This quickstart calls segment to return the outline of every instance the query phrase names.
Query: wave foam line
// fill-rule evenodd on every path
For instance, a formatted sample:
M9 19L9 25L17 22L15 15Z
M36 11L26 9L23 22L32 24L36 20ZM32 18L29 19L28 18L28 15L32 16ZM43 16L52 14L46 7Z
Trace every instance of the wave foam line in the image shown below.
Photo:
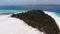
M45 13L49 15L53 18L54 18L56 22L60 29L60 17L55 14L57 13L51 12L44 11Z

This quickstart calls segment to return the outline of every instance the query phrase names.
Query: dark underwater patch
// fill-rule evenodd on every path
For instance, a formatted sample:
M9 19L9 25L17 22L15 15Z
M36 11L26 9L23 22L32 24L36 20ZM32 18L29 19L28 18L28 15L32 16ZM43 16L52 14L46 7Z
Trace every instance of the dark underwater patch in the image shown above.
M36 28L41 31L46 33L47 34L58 34L59 33L59 29L55 21L52 17L47 14L46 14L41 10L33 10L31 11L30 11L23 13L14 14L10 17L14 17L22 20L26 22L28 25L34 27L32 28Z

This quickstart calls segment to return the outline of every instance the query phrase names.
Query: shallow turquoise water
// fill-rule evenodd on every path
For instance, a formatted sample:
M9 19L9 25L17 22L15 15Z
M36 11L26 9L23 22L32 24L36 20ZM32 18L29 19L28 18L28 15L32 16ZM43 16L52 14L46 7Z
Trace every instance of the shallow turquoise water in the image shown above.
M60 13L59 12L54 14L56 14L56 15L60 17Z
M0 10L0 14L5 13L13 13L22 12L26 12L28 10Z

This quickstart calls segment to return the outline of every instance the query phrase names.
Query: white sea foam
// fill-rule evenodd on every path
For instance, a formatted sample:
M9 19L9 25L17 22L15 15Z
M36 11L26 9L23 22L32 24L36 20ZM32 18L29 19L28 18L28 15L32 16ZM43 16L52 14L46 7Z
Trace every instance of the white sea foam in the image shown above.
M54 19L59 27L60 30L60 17L55 14L54 12L50 12L44 11L45 13L49 15L53 18L54 18Z
M18 20L20 19L10 17L10 15L0 15L0 34L45 34L43 32L39 32L39 31L33 28L32 27L27 25L23 20Z

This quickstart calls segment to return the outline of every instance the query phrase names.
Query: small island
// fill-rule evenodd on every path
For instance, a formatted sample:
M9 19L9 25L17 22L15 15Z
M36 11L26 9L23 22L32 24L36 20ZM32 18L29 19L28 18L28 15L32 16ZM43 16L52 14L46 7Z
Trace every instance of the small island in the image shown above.
M37 28L38 30L43 32L47 34L59 34L59 30L58 26L53 18L47 14L46 14L41 10L30 10L32 11L28 11L24 13L20 13L11 15L11 17L14 17L22 20L28 24L28 25L34 27L32 28Z

